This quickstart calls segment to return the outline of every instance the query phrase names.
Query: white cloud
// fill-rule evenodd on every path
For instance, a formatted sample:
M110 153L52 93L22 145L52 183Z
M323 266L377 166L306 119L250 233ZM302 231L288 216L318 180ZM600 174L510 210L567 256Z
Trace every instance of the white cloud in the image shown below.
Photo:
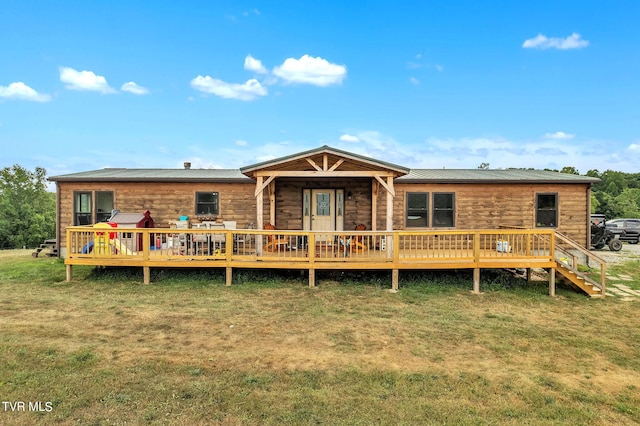
M435 67L437 71L441 72L445 69L444 68L443 66L439 64L435 64Z
M124 83L121 87L121 90L127 92L138 95L144 95L149 93L148 89L138 85L134 82L126 82L128 83Z
M636 152L640 153L640 144L633 143L629 145L627 149L630 151L635 152Z
M242 15L246 17L250 15L251 14L260 15L260 11L256 8L249 10L242 13Z
M22 82L14 82L5 87L6 86L0 86L0 99L15 99L39 102L48 102L51 100L51 96L46 94L41 94L36 91Z
M277 157L271 154L265 154L267 155L263 155L257 156L255 157L258 162L264 162L272 160L276 158L278 158Z
M267 89L260 84L256 79L251 79L243 84L228 83L218 79L214 79L209 76L204 77L199 75L191 81L191 86L195 89L202 92L214 94L221 97L248 101L252 100L259 96L263 96L267 95Z
M265 68L260 60L254 58L250 55L247 55L244 62L244 69L260 74L265 74L269 71Z
M80 71L67 67L60 67L59 69L61 82L66 83L66 88L71 90L86 91L97 91L103 94L113 93L116 91L109 86L105 78L105 77L97 75L90 71Z
M409 80L412 84L416 85L419 85L421 81L416 78L412 76L412 78L411 76Z
M562 140L566 140L571 139L575 137L575 134L571 134L560 131L553 133L547 133L545 134L545 138L549 139Z
M525 40L522 46L524 48L529 48L546 49L553 48L562 50L583 48L589 45L589 41L582 39L580 34L574 33L565 38L559 38L553 37L549 38L542 34L539 34L533 38Z
M241 146L246 146L248 144L247 141L243 140L236 140L235 143L236 145Z
M348 134L344 134L339 137L340 141L353 143L360 142L360 140L357 136Z
M273 74L279 77L289 83L299 83L310 84L320 86L327 86L335 84L340 84L345 77L347 72L346 67L342 65L333 64L320 57L312 57L308 55L304 55L299 59L289 58L284 61L283 64L274 68Z

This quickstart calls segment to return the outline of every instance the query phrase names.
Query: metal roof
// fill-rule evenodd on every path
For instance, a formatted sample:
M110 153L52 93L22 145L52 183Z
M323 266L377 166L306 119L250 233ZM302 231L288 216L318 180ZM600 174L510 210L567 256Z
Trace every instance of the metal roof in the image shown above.
M230 182L249 183L255 181L248 174L257 170L276 167L286 170L290 167L295 171L297 166L295 162L320 154L329 154L353 160L355 168L379 168L394 171L397 176L395 180L400 183L436 183L440 182L477 183L485 182L510 183L538 182L545 183L597 183L599 179L591 177L539 170L509 169L412 169L326 146L236 169L144 169L110 168L49 177L49 181L104 182L108 181L131 182Z
M597 183L601 179L590 177L543 170L505 169L411 169L407 175L397 178L396 182L427 183L450 182L461 183L477 183L481 182L502 183L530 183L534 182L547 183Z
M103 169L69 174L50 177L49 181L116 181L139 182L167 181L200 182L216 181L221 182L251 182L253 180L242 174L239 169L139 169L117 168L107 168Z
M596 183L601 180L592 177L539 170L503 169L410 169L408 174L394 179L399 183L517 183ZM75 173L50 177L49 180L63 182L70 181L85 182L108 181L133 182L227 182L250 183L255 181L246 176L238 169L143 169L107 168L98 170Z

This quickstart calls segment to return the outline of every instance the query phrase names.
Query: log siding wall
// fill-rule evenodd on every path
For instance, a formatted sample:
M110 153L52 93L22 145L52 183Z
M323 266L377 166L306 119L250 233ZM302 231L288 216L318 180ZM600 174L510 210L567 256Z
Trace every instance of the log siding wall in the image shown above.
M558 230L584 246L588 246L589 200L589 184L469 184L431 184L401 183L395 182L393 230L404 229L406 218L406 192L429 192L429 224L432 224L432 197L434 192L455 193L455 229L492 229L505 225L535 228L535 211L536 193L558 193ZM149 209L157 227L168 227L170 222L184 215L197 222L195 211L195 192L214 191L219 193L220 219L236 221L239 228L246 228L250 223L256 224L256 213L255 182L244 183L106 182L96 183L58 182L59 198L59 211L57 236L60 247L65 247L65 227L73 225L74 208L73 195L75 191L112 191L114 195L114 207L124 212L140 212ZM352 229L360 222L372 230L371 206L372 180L367 178L333 179L305 179L281 178L275 180L276 227L280 229L302 229L302 199L303 189L343 189L345 194L344 209L344 229ZM381 186L378 193L376 225L378 230L386 230L386 190ZM264 224L269 222L269 195L265 188L264 205ZM351 200L346 199L349 192L353 195Z

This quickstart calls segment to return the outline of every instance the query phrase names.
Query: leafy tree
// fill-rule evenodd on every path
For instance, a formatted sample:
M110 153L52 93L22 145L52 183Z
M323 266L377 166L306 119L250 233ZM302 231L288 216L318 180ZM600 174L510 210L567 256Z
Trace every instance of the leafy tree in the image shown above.
M578 170L575 167L571 166L564 166L560 171L561 173L578 175L580 174Z
M613 199L612 205L620 217L640 217L640 189L636 188L628 188Z
M591 214L600 212L600 203L597 198L595 193L592 192L591 195Z
M46 170L38 166L33 173L18 165L3 168L0 172L0 248L20 248L24 246L35 247L46 239L55 237L55 194L47 192L46 185Z

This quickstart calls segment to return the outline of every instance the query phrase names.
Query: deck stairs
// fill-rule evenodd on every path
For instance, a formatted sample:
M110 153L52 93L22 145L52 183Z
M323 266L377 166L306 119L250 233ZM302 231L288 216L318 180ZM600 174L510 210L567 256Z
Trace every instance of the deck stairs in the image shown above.
M32 257L37 258L43 251L49 257L58 257L57 240L55 239L48 239L43 242L45 243L40 244L36 251L32 252Z
M606 263L605 261L582 246L561 233L555 232L556 250L556 271L558 280L580 291L582 291L592 298L603 298L606 294L605 281ZM577 267L580 263L579 259L584 259L590 268L585 268L596 271L599 276L599 280L594 279L589 275L580 271ZM596 269L591 268L595 265Z
M562 282L576 289L584 292L589 296L593 298L601 298L605 296L600 284L586 275L574 269L568 265L562 262L558 262L557 265L556 272L558 273L557 278Z

